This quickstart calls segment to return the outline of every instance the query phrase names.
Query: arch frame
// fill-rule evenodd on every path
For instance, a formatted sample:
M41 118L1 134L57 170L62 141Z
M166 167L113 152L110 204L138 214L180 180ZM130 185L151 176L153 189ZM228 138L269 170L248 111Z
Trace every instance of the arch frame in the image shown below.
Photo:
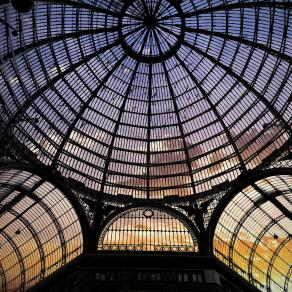
M215 234L215 230L218 222L222 214L227 206L238 193L245 188L256 182L260 180L271 176L282 175L292 175L292 168L280 167L282 168L277 168L261 170L249 171L245 174L239 176L231 188L222 198L219 202L214 211L210 219L207 229L208 236L210 245L209 246L209 251L213 254L213 239Z
M0 170L13 170L13 169L17 170L30 172L32 174L41 178L45 183L45 181L50 183L60 190L64 196L71 204L76 214L80 224L83 241L83 252L87 251L88 247L89 229L90 229L86 214L81 204L64 181L57 171L54 171L54 169L40 165L34 165L28 164L21 162L0 162Z
M139 203L128 205L113 212L108 215L104 221L95 238L96 241L95 244L96 247L102 239L104 235L108 229L107 228L110 224L114 222L120 218L129 211L139 209L154 209L169 215L174 218L178 220L188 231L194 243L197 243L198 249L196 253L200 254L200 251L203 250L202 244L203 244L200 240L200 234L198 230L191 220L182 213L175 209L168 206L150 202L146 201L148 202L143 203Z
M247 175L241 176L235 182L232 188L229 190L216 207L211 217L208 225L207 230L209 241L209 251L214 255L213 239L214 239L216 228L221 216L228 205L239 193L247 187L253 185L257 182L263 179L275 176L287 175L292 176L292 169L284 167L283 168L279 168L251 171L249 171ZM263 235L271 226L275 224L275 220L272 219L263 229L256 240L253 244L249 257L248 262L248 277L250 282L253 283L252 273L252 263L255 251ZM273 268L273 264L281 249L277 249L273 255L271 262L268 267L266 283L267 283L267 291L271 291L271 272ZM284 289L283 291L287 291L287 287L292 273L291 267L286 276L285 280ZM267 197L263 197L260 201L260 203L255 202L259 208L264 202L269 200ZM281 213L283 214L276 219L285 217L285 213ZM231 269L233 265L232 263L228 265ZM238 236L234 232L233 235ZM270 198L273 199L274 195ZM232 249L232 246L228 247ZM286 238L285 242L288 240Z

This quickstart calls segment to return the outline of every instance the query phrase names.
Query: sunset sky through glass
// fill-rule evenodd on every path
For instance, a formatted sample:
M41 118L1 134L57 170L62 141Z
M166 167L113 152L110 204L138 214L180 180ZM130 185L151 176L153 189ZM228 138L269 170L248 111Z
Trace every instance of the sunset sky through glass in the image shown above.
M115 0L51 1L37 0L29 13L19 14L9 3L0 5L0 131L0 143L3 144L2 133L16 139L16 145L25 146L39 163L58 171L62 177L75 180L94 192L114 198L123 195L148 201L176 196L181 199L191 196L196 199L220 184L235 182L238 177L250 170L259 169L267 158L277 156L289 143L292 134L291 73L292 38L290 11L279 1L245 1L221 0L144 0L122 1ZM0 271L5 269L9 289L17 288L23 282L21 270L26 270L25 288L34 284L82 253L83 237L78 216L65 194L51 183L28 171L1 170L0 187ZM262 201L260 190L266 192L291 212L291 175L279 175L260 180L238 192L221 215L216 228L213 243L216 256L262 290L266 288L270 276L272 291L281 291L291 264L291 220L270 200ZM171 214L154 208L152 216L146 217L144 208L128 210L108 222L97 244L97 250L183 251L199 252L197 239L186 224ZM31 223L32 230L26 229L24 219ZM35 232L44 241L38 243L34 237ZM268 271L269 264L273 260L273 270ZM252 256L252 248L256 243L256 249ZM270 221L271 227L265 230Z

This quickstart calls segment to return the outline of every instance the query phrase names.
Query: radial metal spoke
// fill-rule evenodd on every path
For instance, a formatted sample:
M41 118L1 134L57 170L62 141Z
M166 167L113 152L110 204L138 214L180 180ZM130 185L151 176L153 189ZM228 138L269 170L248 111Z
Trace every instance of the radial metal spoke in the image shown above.
M142 28L143 30L144 25L141 25L139 26L123 35L124 38L126 38L135 33L141 31Z
M162 10L159 12L158 10L159 14L157 14L157 20L161 20L165 18L161 17L167 10L170 6L170 5L167 7L166 7ZM168 15L168 18L172 18L177 15Z
M151 124L152 116L151 118L152 108L152 64L149 64L148 84L148 101L147 120L147 154L146 158L147 170L147 188L146 186L147 192L147 199L151 198L150 197L150 168L151 162L150 164L151 152L150 142L151 138ZM151 38L152 33L152 31L150 36Z
M9 128L20 118L36 99L60 80L61 80L67 75L75 70L80 66L88 62L95 57L104 52L114 47L119 45L121 43L121 39L120 39L107 46L102 48L95 52L85 57L78 62L71 66L67 69L65 70L57 76L53 78L41 88L36 92L30 96L30 98L25 101L21 107L14 115L13 119L10 120L10 121L5 127L4 131L8 131Z
M178 126L180 131L182 141L183 141L185 157L186 159L185 163L186 163L188 170L188 174L190 178L192 190L193 190L193 194L191 195L196 195L195 181L194 183L193 172L191 162L188 151L188 148L186 140L184 133L184 129L183 128L181 119L179 114L179 110L175 95L172 86L169 74L166 67L165 62L162 62L164 73L168 86L173 103L174 108L176 116L178 122ZM161 49L156 31L154 31L154 36L158 44L158 48L161 53Z
M212 62L216 65L224 70L230 75L237 80L243 85L259 99L271 112L275 117L278 121L279 120L291 137L292 133L292 130L288 123L273 105L259 92L242 77L233 71L232 68L225 65L223 63L216 59L212 56L193 45L190 44L184 40L183 43L185 46L190 48L194 51L203 56Z
M133 41L132 39L133 43L129 45L133 45L142 38L145 40L146 36L148 32L147 33L147 29L142 27L142 28L137 31L133 32L136 33L137 33L134 40ZM142 36L145 35L144 37Z
M71 6L77 8L87 9L94 12L98 13L102 13L113 16L118 18L120 17L120 13L119 12L115 12L108 9L103 8L93 5L83 2L79 1L67 0L50 0L52 1L46 0L35 0L38 2L47 3L51 3L52 5L56 4L65 5Z
M59 157L63 151L64 147L68 140L71 134L80 118L86 110L89 105L91 102L96 96L101 89L111 76L115 70L119 67L126 57L126 55L123 55L123 56L113 67L105 76L101 81L97 87L92 93L91 95L83 105L81 109L74 119L71 123L58 149L52 162L52 165L55 166L58 162Z
M136 64L127 88L123 102L120 108L118 118L117 118L112 138L110 143L104 168L100 192L103 193L106 185L106 181L108 176L108 169L111 161L114 144L117 134L119 128L121 123L122 116L125 110L126 104L127 102L132 89L132 86L136 76L138 68L139 68L140 62L136 62ZM150 32L148 30L142 44L139 54L141 56L145 47L148 36Z
M193 12L184 13L183 17L185 18L189 18L209 13L213 13L219 11L227 11L235 9L256 8L267 7L284 9L288 9L292 7L292 3L291 2L287 2L265 1L255 1L253 2L242 2L230 4L215 6L207 8L197 10ZM177 17L181 15L177 14L176 14L172 16L166 16L162 18L160 18L165 20L173 17Z
M218 37L222 38L226 40L230 40L244 44L244 45L259 49L284 60L290 63L292 63L292 57L276 50L263 44L257 43L258 42L248 40L243 37L239 36L235 36L228 34L226 34L221 32L213 31L209 31L204 29L200 29L187 27L185 29L186 32L192 32L206 35Z
M127 17L135 19L139 21L143 21L143 17L138 16L126 13L125 12L124 16L128 16Z
M158 28L165 32L167 32L173 35L174 37L178 38L181 36L179 35L178 35L171 30L166 27L168 26L161 24L157 24L157 30Z
M212 102L207 93L204 89L203 87L198 81L195 76L186 65L181 58L177 55L176 54L176 59L178 60L180 64L189 75L198 88L212 110L216 117L218 121L221 125L225 132L230 144L232 147L237 157L241 167L241 171L243 172L247 170L245 164L238 148L234 140L229 129L226 124L225 124L223 119L220 115L216 107Z
M50 45L59 41L63 41L67 39L79 38L79 37L87 35L92 35L100 33L111 32L119 31L117 25L116 27L106 28L102 28L86 30L77 31L75 32L58 35L53 37L49 37L45 39L42 39L26 45L18 48L13 51L6 54L0 58L0 65L4 64L8 59L15 58L22 54L26 53L36 48L47 45Z
M158 2L156 4L155 8L153 12L153 15L154 17L157 16L158 10L159 12L160 5L162 1L163 0L158 0Z

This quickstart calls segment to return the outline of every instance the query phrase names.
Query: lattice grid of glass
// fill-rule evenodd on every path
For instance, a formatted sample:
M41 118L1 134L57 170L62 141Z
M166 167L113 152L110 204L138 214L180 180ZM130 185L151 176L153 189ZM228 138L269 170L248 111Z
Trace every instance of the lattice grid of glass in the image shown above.
M5 131L12 134L43 163L55 167L66 177L73 177L93 189L113 195L126 194L138 198L159 198L172 195L184 196L199 193L227 180L232 181L243 171L259 166L266 157L286 143L291 133L291 30L291 15L289 7L284 2L272 1L225 1L211 0L157 1L129 1L106 0L58 1L36 1L32 11L25 14L18 14L9 3L0 5L0 41L1 53L0 84L2 100L0 104L1 124Z
M292 206L292 175L280 175L265 178L256 182L250 186L245 188L232 199L223 212L217 224L213 243L214 247L214 254L222 261L263 291L290 291L292 288L291 269L292 263L292 222L291 218Z
M97 250L126 251L152 251L185 252L198 252L198 247L196 239L190 228L180 220L172 215L162 210L153 208L135 208L124 212L110 221L104 229L99 239Z
M1 291L25 291L82 253L83 249L83 238L80 224L77 215L70 202L58 188L38 176L26 171L13 169L11 170L0 170L0 288Z

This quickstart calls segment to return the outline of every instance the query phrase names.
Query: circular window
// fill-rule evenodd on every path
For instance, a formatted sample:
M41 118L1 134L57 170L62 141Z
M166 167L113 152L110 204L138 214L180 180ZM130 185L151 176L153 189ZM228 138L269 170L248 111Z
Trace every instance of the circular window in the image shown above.
M144 217L149 218L153 217L154 213L151 209L145 209L143 213Z

